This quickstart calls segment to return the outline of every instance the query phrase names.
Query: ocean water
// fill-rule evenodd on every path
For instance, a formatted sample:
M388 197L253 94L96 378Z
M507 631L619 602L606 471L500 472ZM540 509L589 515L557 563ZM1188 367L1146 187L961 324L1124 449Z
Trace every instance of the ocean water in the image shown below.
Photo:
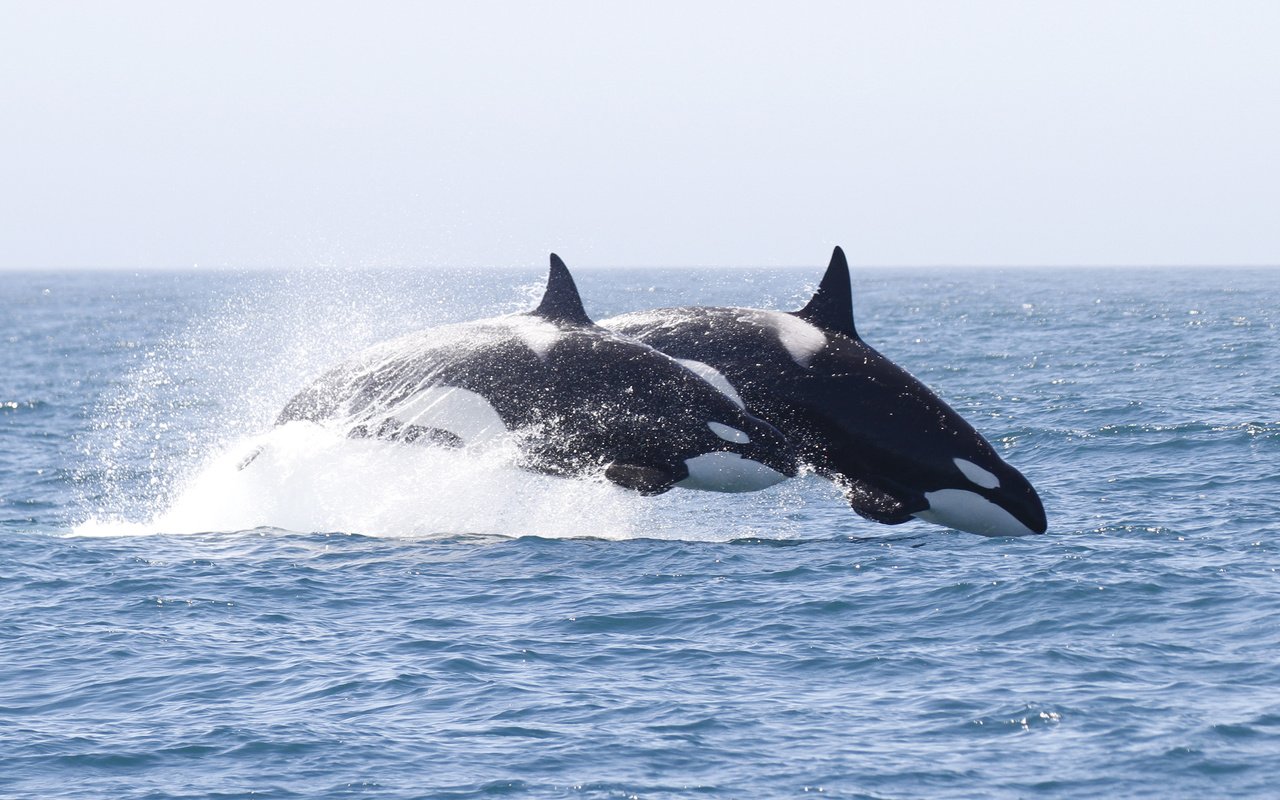
M828 484L809 476L748 496L682 492L640 499L603 484L526 475L502 462L271 431L282 403L312 375L362 346L418 327L529 308L541 290L541 269L462 272L0 273L0 797L118 798L833 797L1258 797L1280 795L1280 272L1229 270L855 271L856 316L863 337L930 385L979 428L1040 489L1051 523L1046 536L994 540L926 525L879 526L851 515ZM699 303L793 308L803 300L822 270L577 270L587 309L598 318L631 309ZM222 468L269 436L277 461L268 479L229 478Z

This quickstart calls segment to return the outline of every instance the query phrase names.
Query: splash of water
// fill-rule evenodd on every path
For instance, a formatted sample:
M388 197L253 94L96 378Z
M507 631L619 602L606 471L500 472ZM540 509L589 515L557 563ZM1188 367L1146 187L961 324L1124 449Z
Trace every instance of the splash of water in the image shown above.
M566 480L528 473L513 466L516 452L501 447L478 453L349 438L315 423L295 422L240 440L214 457L177 493L173 503L150 520L138 523L93 518L75 531L83 535L103 535L237 531L270 526L295 531L337 531L401 537L431 537L467 534L625 537L635 534L634 524L642 516L636 498L599 480Z
M155 335L132 349L122 372L108 382L91 412L92 429L77 440L82 462L75 477L80 491L80 519L148 522L175 503L212 458L269 429L286 400L316 376L355 351L411 330L514 310L535 287L521 284L517 276L432 272L317 272L249 274L233 282L187 277L194 285L142 282L137 289Z
M237 531L266 527L302 532L321 531L400 537L426 537L468 534L563 537L729 539L744 537L787 537L837 496L824 481L792 481L753 495L724 496L677 490L656 498L642 498L599 479L566 479L519 470L513 450L460 451L352 438L314 424L271 425L285 401L310 379L352 353L410 330L526 309L542 284L487 277L399 274L310 276L304 284L284 275L195 311L162 341L140 353L138 363L96 410L97 436L85 449L95 473L83 480L88 496L75 535L111 535Z
M256 436L245 437L211 458L176 494L174 500L152 518L139 522L110 516L92 517L74 529L76 536L116 536L241 531L264 528L309 532L342 532L402 538L429 538L464 535L624 538L646 537L722 540L751 536L786 537L793 527L773 515L804 506L803 490L782 486L747 498L677 490L658 498L643 497L610 484L601 477L568 479L531 473L516 466L519 455L513 443L478 451L403 444L367 439L351 439L330 428L310 422L293 422Z

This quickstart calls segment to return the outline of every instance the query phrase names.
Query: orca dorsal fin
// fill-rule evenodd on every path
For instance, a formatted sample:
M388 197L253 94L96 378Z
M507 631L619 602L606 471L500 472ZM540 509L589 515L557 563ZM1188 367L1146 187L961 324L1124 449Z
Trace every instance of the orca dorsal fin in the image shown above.
M546 290L538 307L531 313L551 321L593 326L592 320L587 316L574 281L565 264L556 254L552 253L550 257L550 266Z
M842 248L836 245L827 269L815 293L806 306L792 314L824 330L841 333L857 338L853 316L851 286L848 264Z

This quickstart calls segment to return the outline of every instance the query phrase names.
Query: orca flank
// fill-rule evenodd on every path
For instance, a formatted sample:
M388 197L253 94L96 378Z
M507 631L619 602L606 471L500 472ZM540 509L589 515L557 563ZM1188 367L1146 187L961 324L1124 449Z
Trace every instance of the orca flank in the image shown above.
M1043 505L1027 478L1000 458L987 440L930 389L863 341L855 328L848 266L842 248L836 247L817 291L804 307L794 312L718 307L684 307L623 314L602 323L679 358L700 363L724 377L752 413L774 424L794 442L804 461L840 486L852 508L862 516L886 524L898 524L915 518L982 535L1021 535L1045 532L1047 526Z

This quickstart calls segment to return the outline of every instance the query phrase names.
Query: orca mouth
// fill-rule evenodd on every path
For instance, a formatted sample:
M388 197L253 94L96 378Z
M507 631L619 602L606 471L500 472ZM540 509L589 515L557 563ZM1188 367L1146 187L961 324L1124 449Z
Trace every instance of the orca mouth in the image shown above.
M766 448L760 448L755 451L741 454L743 458L759 463L788 479L796 477L799 471L799 460L787 450L773 450Z
M1030 483L1023 479L1024 489L1018 492L1007 493L997 499L999 504L1034 534L1044 534L1047 530L1047 517L1042 501Z
M708 428L722 441L718 447L713 445L703 452L694 452L683 461L687 465L717 461L728 464L737 460L756 465L778 475L778 480L795 477L799 472L801 462L793 444L774 427L756 418L745 415L749 418L737 420L735 426L714 421L708 422Z
M942 489L924 494L929 503L929 510L916 512L915 516L920 519L962 531L987 536L1022 536L1043 533L1046 527L1028 525L1001 506L988 500L980 494L966 489Z
M793 443L774 427L760 420L753 420L757 423L749 444L741 448L731 448L743 458L760 464L788 479L797 477L802 462Z
M987 490L976 486L950 487L924 492L923 496L928 508L914 512L914 517L962 531L988 536L1020 536L1042 534L1047 531L1047 519L1042 502L1032 486L1019 473L1013 471L1019 480L1013 482L1006 477L1005 482L1015 484Z

